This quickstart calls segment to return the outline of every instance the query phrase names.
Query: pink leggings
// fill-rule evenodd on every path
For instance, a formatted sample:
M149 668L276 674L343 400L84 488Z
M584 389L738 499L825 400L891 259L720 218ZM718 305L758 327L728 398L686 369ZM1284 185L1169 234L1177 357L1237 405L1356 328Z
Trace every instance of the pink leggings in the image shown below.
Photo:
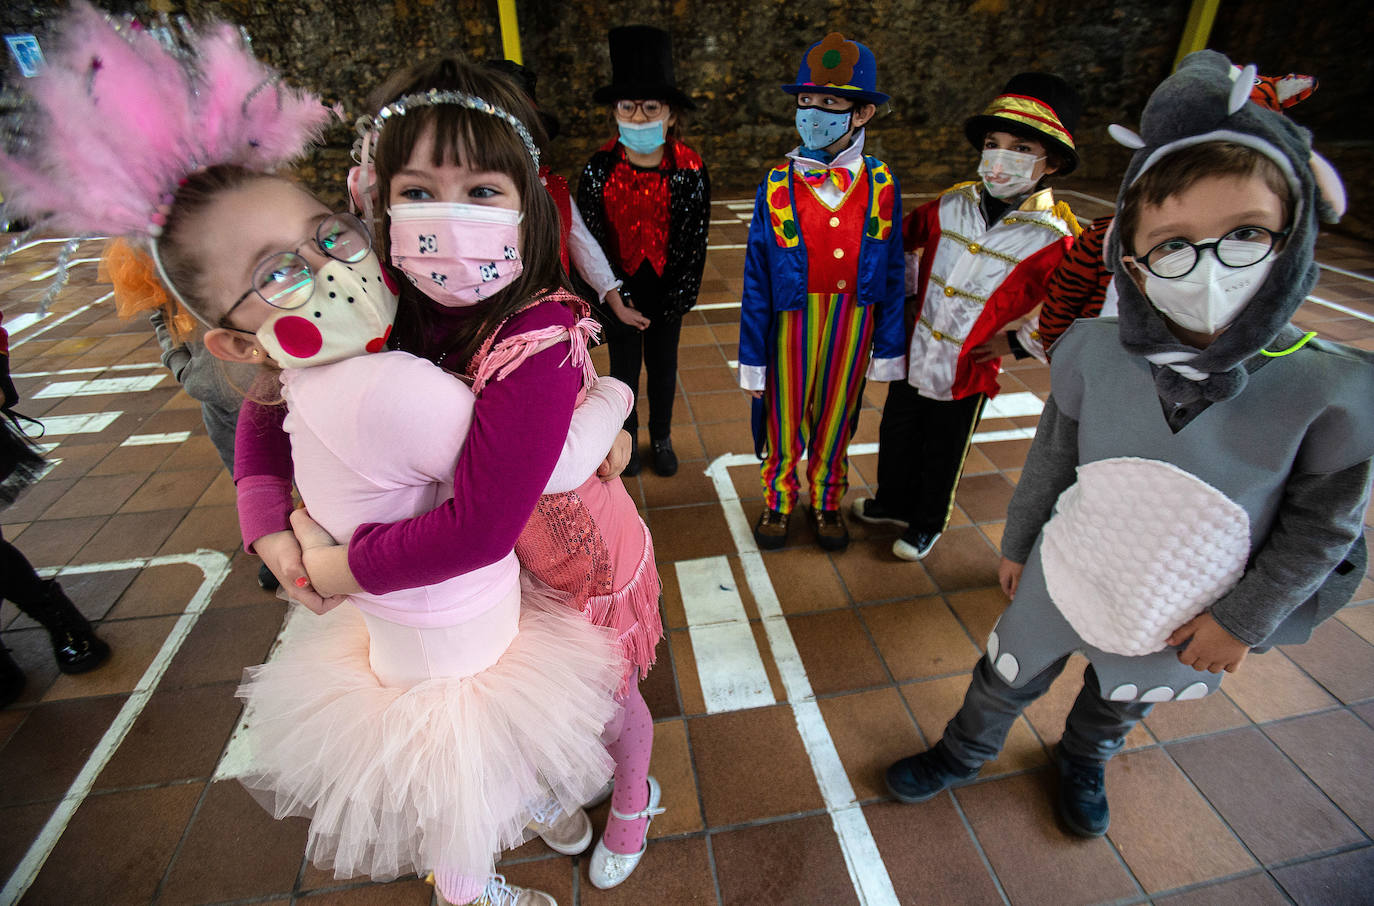
M611 802L613 809L624 814L636 813L646 808L648 801L647 781L653 743L653 720L639 690L637 674L632 677L623 702L624 706L613 723L607 725L603 737L607 742L607 750L615 762L615 785ZM611 852L626 854L638 853L643 845L648 818L626 821L609 815L602 841Z
M615 786L611 802L614 809L624 814L636 813L646 808L648 801L647 779L653 741L653 721L634 676L623 700L623 708L603 732L603 739L607 741L607 750L615 762ZM625 821L610 815L602 839L612 852L627 854L639 852L644 840L648 819ZM466 904L478 899L489 879L467 876L440 868L435 869L436 887L449 903Z

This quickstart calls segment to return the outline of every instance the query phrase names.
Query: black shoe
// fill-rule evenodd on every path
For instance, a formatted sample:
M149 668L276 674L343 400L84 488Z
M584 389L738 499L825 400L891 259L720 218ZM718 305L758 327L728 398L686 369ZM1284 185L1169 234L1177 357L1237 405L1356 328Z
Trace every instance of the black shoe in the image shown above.
M932 533L928 532L914 531L909 529L893 543L892 552L897 558L908 561L918 561L925 558L930 552L942 533L938 532Z
M869 498L865 497L856 499L852 505L851 512L854 517L865 523L878 525L883 524L895 525L905 530L910 523L889 511L881 505L877 498Z
M631 453L625 467L622 472L622 476L629 477L637 476L640 472L642 468L642 464L638 445L637 441L632 444Z
M678 460L673 449L670 438L666 437L651 442L651 448L653 460L653 468L656 474L665 477L670 477L678 471Z
M266 564L262 564L258 570L257 581L260 587L269 592L276 592L280 587L280 583L275 575Z
M958 766L944 752L938 742L934 747L924 752L900 760L890 765L885 774L887 789L894 798L905 803L915 803L927 801L949 787L973 779L979 773L980 767L969 769Z
M22 671L14 661L6 649L0 646L0 707L5 707L17 700L21 694L26 684L26 678Z
M1082 761L1066 755L1060 747L1056 747L1055 756L1059 778L1056 802L1058 813L1072 833L1085 837L1100 837L1109 829L1110 815L1105 789L1105 769L1102 763Z
M57 582L48 580L45 584L43 598L19 608L43 625L48 631L59 671L69 674L84 673L101 665L110 656L109 646L95 635L89 623L66 596Z

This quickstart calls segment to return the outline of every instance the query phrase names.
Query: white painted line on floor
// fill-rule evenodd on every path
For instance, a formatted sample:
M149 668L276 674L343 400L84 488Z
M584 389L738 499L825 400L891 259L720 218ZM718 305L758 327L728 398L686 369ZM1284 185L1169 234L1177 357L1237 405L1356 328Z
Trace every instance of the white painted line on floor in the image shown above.
M1374 282L1374 277L1339 267L1318 262L1320 267L1327 270L1367 282Z
M1087 200L1115 209L1115 201L1101 198L1101 197L1075 190L1065 189L1055 189L1056 194L1074 196Z
M752 211L754 205L754 201L724 201L723 204L728 208L734 211L747 210Z
M211 778L212 782L241 777L247 773L252 763L251 753L244 731L253 724L255 712L249 707L240 717ZM288 611L280 630L263 663L271 662L278 650L293 637L303 631L308 621L315 618L315 614L300 605L292 603L288 607ZM339 606L352 606L350 603Z
M8 320L5 325L6 330L11 334L16 334L24 330L33 324L42 320L49 315L40 316L35 312L27 312L18 316Z
M1035 394L1028 392L1013 392L1000 394L986 402L982 415L982 419L1030 416L1039 415L1043 410L1044 403Z
M1374 323L1374 317L1368 314L1338 303L1323 299L1314 295L1308 295L1306 300L1343 313L1367 322Z
M55 570L40 570L41 575L69 575L137 569L176 564L190 564L199 567L204 575L201 584L172 628L163 644L45 825L0 892L0 903L15 904L30 887L79 807L89 794L99 776L148 702L175 656L209 603L210 598L229 572L229 557L219 552L202 549L194 553L166 555L105 563L86 564Z
M104 378L81 381L61 381L48 384L32 395L33 399L65 398L84 396L106 395L122 393L145 392L156 388L167 375L163 373L130 377Z
M164 367L160 361L143 363L130 363L67 369L52 371L18 372L11 373L13 378L33 378L98 373L110 370L136 370L159 369Z
M78 308L44 326L28 335L16 340L12 333L10 345L11 349L18 347L56 327L102 302L112 298L113 290L92 302Z
M174 444L182 443L189 439L191 435L190 431L132 435L119 445L124 447L132 446Z
M735 225L739 223L738 216L740 215L736 215L736 219L716 220L707 221L711 225Z
M41 419L45 429L44 436L55 436L94 433L102 431L115 421L122 414L122 410L110 410L102 413L81 414L61 416L46 416Z
M748 454L729 454L716 458L705 472L713 483L742 564L749 589L756 602L775 663L777 667L802 740L841 847L854 889L862 906L897 906L899 900L816 700L803 663L757 546L728 470L729 466L756 463L756 458Z
M973 437L973 443L977 444L1016 440L1029 439L1035 436L1036 428L1020 428L976 432Z
M91 236L89 237L57 237L37 239L28 242L16 248L12 254L17 254L23 251L36 246L45 244L58 243L64 244L74 239L80 238L84 242L90 242L103 241L109 238L105 236Z
M719 713L771 705L776 701L727 557L717 556L674 563L695 658L698 676L707 713Z
M714 303L705 303L694 306L694 310L713 310L736 309L741 308L741 302L735 301L736 302Z
M35 276L29 278L29 282L36 282L56 276L59 270L57 266L54 267ZM69 269L79 264L98 263L102 258L98 257L73 259L68 261L67 268Z
M747 248L747 243L740 243L738 244L730 244L708 245L707 248L708 251L717 250L734 250Z

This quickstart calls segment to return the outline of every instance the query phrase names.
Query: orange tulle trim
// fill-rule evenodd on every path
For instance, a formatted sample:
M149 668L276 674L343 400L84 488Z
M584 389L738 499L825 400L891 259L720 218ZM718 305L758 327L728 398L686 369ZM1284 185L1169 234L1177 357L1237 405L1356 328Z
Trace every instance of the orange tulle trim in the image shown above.
M99 268L99 281L113 285L116 311L121 318L127 319L139 314L159 310L164 312L165 322L175 341L181 344L195 334L195 320L175 300L171 299L157 275L156 268L149 254L132 246L123 239L116 239L109 244L102 256Z

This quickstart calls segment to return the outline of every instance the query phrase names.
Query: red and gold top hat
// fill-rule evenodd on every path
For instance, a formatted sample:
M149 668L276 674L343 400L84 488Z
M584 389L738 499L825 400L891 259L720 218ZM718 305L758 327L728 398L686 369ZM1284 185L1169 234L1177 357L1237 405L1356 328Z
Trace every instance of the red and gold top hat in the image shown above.
M1080 103L1076 91L1060 77L1046 73L1026 72L1012 77L982 113L969 119L964 126L966 136L975 149L981 150L987 132L1004 131L1043 142L1065 162L1055 175L1064 175L1075 169L1079 162L1073 135L1079 119Z

